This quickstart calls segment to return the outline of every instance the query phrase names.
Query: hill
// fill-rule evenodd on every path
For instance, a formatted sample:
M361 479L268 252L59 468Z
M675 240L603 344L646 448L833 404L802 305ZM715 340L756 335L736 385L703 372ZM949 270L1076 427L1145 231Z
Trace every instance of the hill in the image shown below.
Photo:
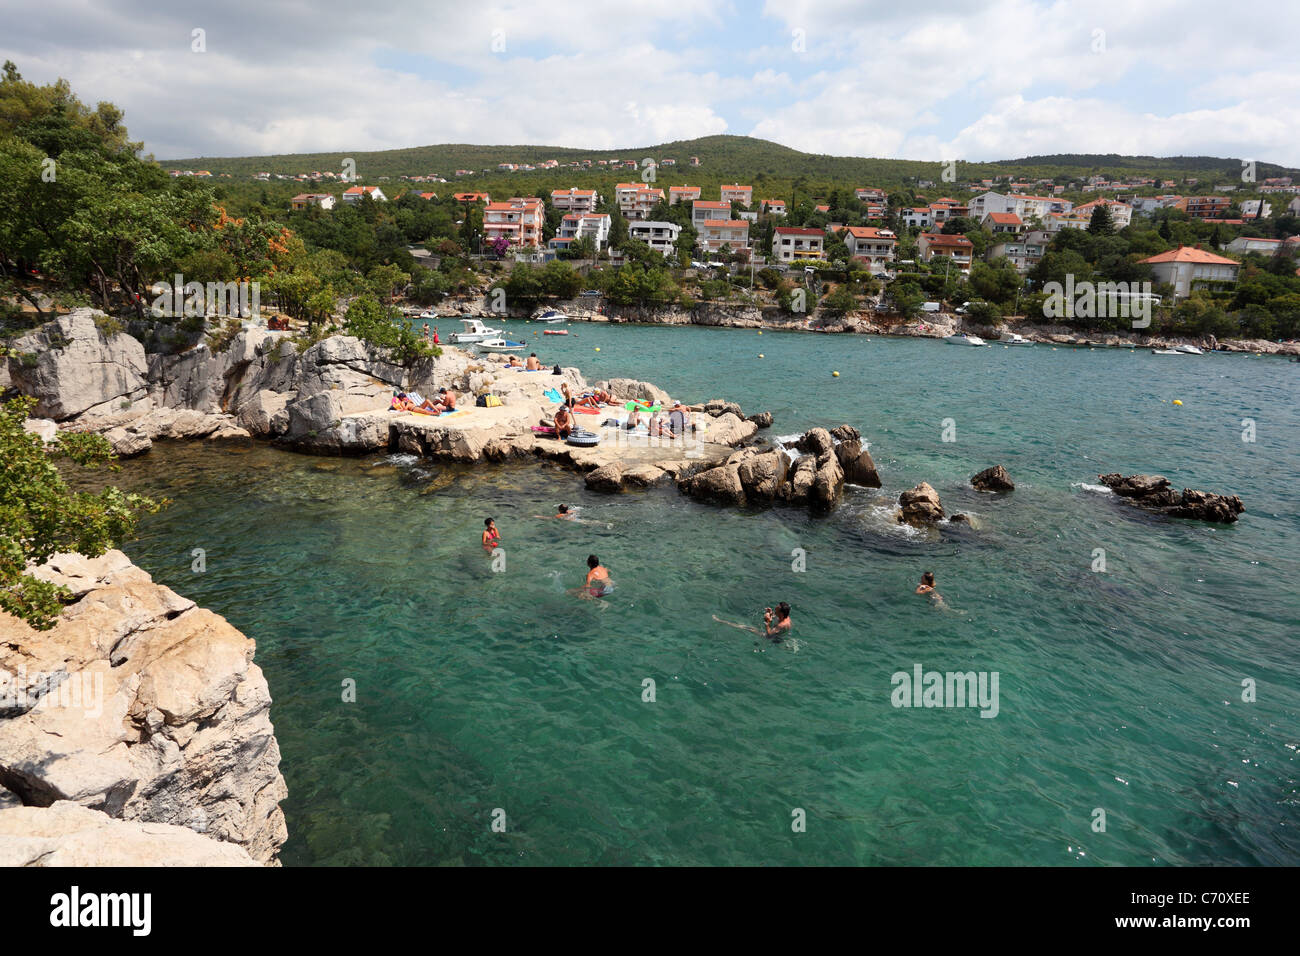
M253 157L199 157L160 161L165 168L203 169L241 179L263 171L288 175L316 171L342 171L345 159L354 160L359 181L373 183L387 177L436 174L477 189L499 189L522 195L563 184L583 187L639 177L635 170L571 169L497 172L498 163L537 164L545 161L608 160L676 159L676 167L659 167L658 184L685 182L706 187L737 181L756 186L756 198L769 192L787 197L792 187L813 191L871 185L890 189L913 185L920 179L943 183L943 164L929 161L837 156L807 153L765 140L745 136L719 135L621 150L593 150L553 146L444 144L391 150L294 154ZM1216 182L1239 183L1242 166L1239 159L1207 157L1144 157L1113 154L1062 154L984 163L959 163L955 171L958 182L1015 175L1031 179L1073 180L1094 173L1182 180L1194 177L1204 189ZM1290 174L1300 177L1300 171L1260 162L1257 168L1257 178ZM456 179L456 169L472 170L472 175ZM700 167L687 166L690 156L700 157Z

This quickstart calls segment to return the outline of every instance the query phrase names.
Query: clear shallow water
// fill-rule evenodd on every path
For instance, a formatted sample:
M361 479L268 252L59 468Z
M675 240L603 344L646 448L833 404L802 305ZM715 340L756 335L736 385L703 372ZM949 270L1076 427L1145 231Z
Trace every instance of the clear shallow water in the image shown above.
M721 396L777 414L773 435L849 421L868 437L886 488L855 490L829 519L786 509L749 513L698 505L669 488L615 497L587 494L576 474L538 465L454 469L401 456L331 461L281 453L163 445L123 468L119 481L176 499L125 549L158 578L222 614L257 640L289 786L287 864L1300 864L1297 523L1293 485L1300 468L1297 366L1254 356L1173 357L1101 350L963 349L932 342L712 329L576 325L569 337L536 337L543 361L580 365L590 379L619 374L651 380L689 401ZM1241 494L1250 511L1232 528L1156 519L1083 487L1107 470L1165 473L1177 484ZM937 671L998 671L999 716L981 720L976 709L894 709L890 675L918 664ZM933 483L949 509L973 513L978 528L911 534L890 523L887 505L919 479ZM711 618L759 623L762 606L792 602L798 641L776 647ZM618 590L602 604L570 597L594 551L612 571ZM1019 488L1001 499L972 492L968 475L995 462L1007 466ZM478 543L484 514L495 515L506 545L506 571L494 574ZM925 569L935 570L948 612L911 593ZM562 501L580 506L583 525L536 519ZM207 548L207 573L190 573L191 548ZM1240 441L1241 418L1257 420L1258 442ZM1258 702L1241 702L1242 679L1258 681ZM792 549L806 550L807 573L791 572ZM507 833L490 832L493 809L506 811ZM340 701L345 678L357 680L357 703ZM807 832L791 832L792 809L806 810ZM1106 549L1107 573L1091 572L1094 548ZM942 419L954 419L957 442L941 442ZM1090 830L1096 807L1107 810L1106 833ZM644 679L655 680L657 701L642 702ZM511 337L538 327L508 322Z

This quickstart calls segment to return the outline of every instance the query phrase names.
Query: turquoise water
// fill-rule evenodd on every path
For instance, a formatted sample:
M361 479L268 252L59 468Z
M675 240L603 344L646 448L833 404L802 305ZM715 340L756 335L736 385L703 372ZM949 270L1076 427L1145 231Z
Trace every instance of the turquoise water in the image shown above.
M581 365L589 379L618 374L651 380L689 401L722 396L777 415L773 435L849 421L869 439L885 489L857 490L827 519L788 509L743 513L694 503L670 488L612 497L587 494L578 475L540 464L460 469L398 456L331 461L284 453L163 446L124 467L119 481L175 499L126 549L156 577L222 614L257 640L288 784L286 864L1300 864L1296 639L1300 608L1294 481L1300 470L1299 366L1256 356L1177 357L1103 350L962 348L926 341L694 328L576 326L568 338L532 336L538 326L508 322L508 335L533 339L544 362ZM1249 511L1226 528L1152 517L1087 488L1101 471L1163 472L1177 484L1241 494ZM998 672L1000 710L893 708L891 675L913 669ZM922 479L977 524L926 535L900 530L887 515L892 498ZM777 646L711 619L759 623L762 607L789 600L798 640ZM618 586L603 603L574 599L589 553L599 554ZM972 492L968 476L993 463L1005 464L1019 488L1001 499ZM494 515L505 539L506 569L495 573L479 544L483 515ZM911 593L923 569L936 572L946 609ZM537 519L562 501L578 506L583 524ZM207 573L189 571L193 547L207 549ZM1256 420L1257 442L1241 442L1242 418ZM1256 681L1257 702L1242 702L1242 680ZM343 680L356 680L356 703L341 701ZM807 572L792 571L793 550L804 550ZM491 831L495 809L505 811L506 833ZM1106 572L1092 572L1096 548L1105 549ZM1106 832L1092 830L1096 808L1106 811ZM806 833L791 830L796 809L806 814ZM940 440L949 418L957 441Z

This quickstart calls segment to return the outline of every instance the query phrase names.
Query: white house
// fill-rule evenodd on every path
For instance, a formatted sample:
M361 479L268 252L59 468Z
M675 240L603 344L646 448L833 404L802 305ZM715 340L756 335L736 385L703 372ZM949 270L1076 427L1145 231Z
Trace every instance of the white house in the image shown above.
M1240 202L1240 217L1247 220L1259 218L1269 218L1272 214L1272 204L1263 199L1251 199Z
M900 222L905 226L910 227L929 228L934 225L934 218L933 211L928 207L908 207L900 210L899 215Z
M668 257L676 252L676 242L682 227L674 223L663 221L639 221L628 223L629 238L646 243L650 248Z
M375 201L388 201L386 197L378 186L354 186L345 190L342 196L342 201L349 204L362 202L363 197L368 196Z
M779 262L791 262L798 259L824 259L825 234L822 230L813 228L787 227L775 227L773 238L773 254Z
M582 190L574 188L565 190L553 190L551 194L551 204L556 210L567 213L587 213L594 212L599 200L596 190Z
M1197 282L1235 282L1240 266L1239 262L1193 247L1181 246L1177 249L1141 260L1143 264L1149 264L1158 282L1172 284L1176 297L1186 297Z
M865 261L873 274L879 274L886 271L889 263L893 262L896 255L897 237L894 232L886 228L870 227L848 227L844 233L844 241L852 258Z
M548 244L553 248L563 248L580 238L591 238L597 251L601 250L607 243L611 226L611 218L608 214L598 213L571 213L564 216L557 230L557 234Z
M1115 200L1100 198L1078 206L1073 210L1074 214L1086 218L1089 224L1095 209L1104 206L1109 211L1113 227L1117 230L1124 228L1130 225L1133 213L1133 207Z
M304 193L293 197L291 201L291 210L302 210L314 205L324 210L330 210L335 206L336 200L332 194L316 193Z

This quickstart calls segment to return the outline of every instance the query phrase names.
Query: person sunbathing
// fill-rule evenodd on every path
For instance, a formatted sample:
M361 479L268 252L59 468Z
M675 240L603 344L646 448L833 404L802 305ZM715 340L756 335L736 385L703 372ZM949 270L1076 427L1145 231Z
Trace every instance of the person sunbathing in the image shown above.
M597 390L585 393L575 404L586 406L599 408L603 405L612 404L613 400L609 392L602 390Z
M442 407L424 400L422 404L417 404L404 392L392 398L390 409L406 413L413 413L429 415L441 415Z
M511 368L522 368L523 364L518 357L513 355L508 357L506 364L506 367Z
M525 366L526 370L533 371L537 371L541 369L541 365L535 353L530 353L530 355L526 361Z

